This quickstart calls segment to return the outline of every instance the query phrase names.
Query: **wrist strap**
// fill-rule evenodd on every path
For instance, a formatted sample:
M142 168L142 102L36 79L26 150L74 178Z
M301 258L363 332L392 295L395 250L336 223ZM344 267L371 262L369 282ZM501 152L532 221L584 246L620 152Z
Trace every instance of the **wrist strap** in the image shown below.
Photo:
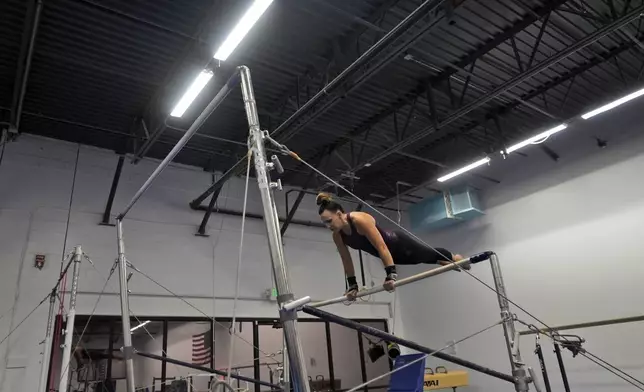
M357 280L355 276L348 276L346 279L348 285L351 286L356 286L358 285Z

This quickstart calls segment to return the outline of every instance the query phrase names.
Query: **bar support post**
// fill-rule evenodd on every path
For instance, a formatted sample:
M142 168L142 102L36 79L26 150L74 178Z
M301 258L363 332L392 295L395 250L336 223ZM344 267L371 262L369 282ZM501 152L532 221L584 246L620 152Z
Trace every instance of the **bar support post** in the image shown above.
M117 228L118 252L118 261L119 283L121 310L121 316L123 335L123 346L122 350L125 363L127 392L135 392L135 385L133 361L134 351L132 345L129 304L129 297L127 277L127 261L125 255L122 224L122 220L118 218L116 222Z
M527 369L521 358L519 347L519 335L516 330L514 316L510 311L504 283L497 254L492 254L490 258L490 263L499 305L503 322L504 335L511 364L512 374L514 378L515 390L518 392L529 392L529 387L530 377L528 376Z
M67 392L69 383L69 376L71 352L73 344L73 340L76 310L76 301L78 285L78 278L80 270L80 263L83 256L81 246L76 246L74 250L73 271L70 298L70 303L66 322L65 335L61 365L61 373L59 383L59 392Z
M43 354L41 365L41 371L38 392L47 392L48 386L48 377L52 346L52 334L54 319L55 299L56 301L57 291L55 287L50 294L50 301L45 339L43 343Z
M264 143L264 135L260 127L259 120L249 68L242 66L238 67L241 77L242 94L250 132L249 143L249 148L252 152L256 175L263 205L264 216L274 277L278 291L278 306L281 307L295 298L291 292L281 239L279 223L273 192L274 185L270 180ZM297 330L297 311L281 311L281 318L287 350L285 354L289 355L292 382L296 391L301 392L310 392L306 366Z

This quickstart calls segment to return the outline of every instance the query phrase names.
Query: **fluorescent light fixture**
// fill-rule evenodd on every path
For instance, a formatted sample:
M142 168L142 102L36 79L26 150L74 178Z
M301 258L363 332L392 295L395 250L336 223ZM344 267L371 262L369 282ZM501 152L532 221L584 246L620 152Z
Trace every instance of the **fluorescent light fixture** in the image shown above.
M170 114L173 117L181 117L199 94L207 84L213 76L212 72L208 70L202 70L198 76L189 88L184 94Z
M541 133L523 141L510 147L505 150L505 153L510 153L526 146L530 144L537 144L540 140L548 138L550 136L567 128L567 124L561 124L557 126Z
M488 163L490 160L490 158L486 157L462 168L457 170L442 177L438 178L439 183L440 182L444 182L459 175L469 171L475 168Z
M581 117L585 120L612 109L616 107L629 101L639 97L639 96L644 95L644 89L642 89L637 91L619 99L592 111L582 115Z
M144 322L143 322L136 326L131 328L130 331L131 332L132 332L146 325L152 321L148 320Z
M263 14L273 1L274 0L255 0L228 36L215 53L214 58L221 61L225 61L240 43L250 30Z

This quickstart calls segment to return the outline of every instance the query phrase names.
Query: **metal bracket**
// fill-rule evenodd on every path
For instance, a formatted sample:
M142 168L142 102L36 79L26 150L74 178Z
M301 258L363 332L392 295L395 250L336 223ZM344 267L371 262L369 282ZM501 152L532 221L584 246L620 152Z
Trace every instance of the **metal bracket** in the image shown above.
M269 186L270 186L271 189L276 189L276 188L280 191L284 190L283 189L281 181L281 179L279 179L275 182L270 182Z

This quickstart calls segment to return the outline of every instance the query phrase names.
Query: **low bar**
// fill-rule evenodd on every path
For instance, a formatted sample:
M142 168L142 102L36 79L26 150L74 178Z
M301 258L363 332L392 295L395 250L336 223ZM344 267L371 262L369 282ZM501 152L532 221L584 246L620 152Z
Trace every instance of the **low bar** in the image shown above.
M644 315L637 316L620 318L580 323L563 325L549 328L539 329L539 333L547 334L550 332L562 331L566 330L586 328L604 326L627 323L644 321ZM537 332L534 330L526 330L520 332L520 335L529 335L534 334Z
M134 353L139 356L173 364L197 370L204 372L226 377L228 372L201 366L171 358L148 353L140 352L135 350ZM274 390L281 390L282 388L278 385L255 379L239 375L231 374L230 378L239 380L272 388Z
M310 306L305 306L302 310L303 312L317 317L324 320L335 323L384 340L388 342L392 342L435 357L494 377L515 384L514 377L460 358L441 352L435 350L385 332L333 314Z
M396 281L394 285L396 288L414 282L450 271L458 269L462 266L473 264L489 259L493 252L484 252L465 259L432 269L422 273L405 278ZM348 297L345 295L343 296L311 304L309 306L315 308L349 301ZM384 286L374 286L376 287L361 291L354 297L358 298L368 296L377 293L385 291Z
M133 206L154 181L169 164L206 121L209 117L225 99L236 85L239 84L240 79L238 69L235 72L194 122L187 131L168 154L133 197L123 211L118 215L117 220L122 220Z

